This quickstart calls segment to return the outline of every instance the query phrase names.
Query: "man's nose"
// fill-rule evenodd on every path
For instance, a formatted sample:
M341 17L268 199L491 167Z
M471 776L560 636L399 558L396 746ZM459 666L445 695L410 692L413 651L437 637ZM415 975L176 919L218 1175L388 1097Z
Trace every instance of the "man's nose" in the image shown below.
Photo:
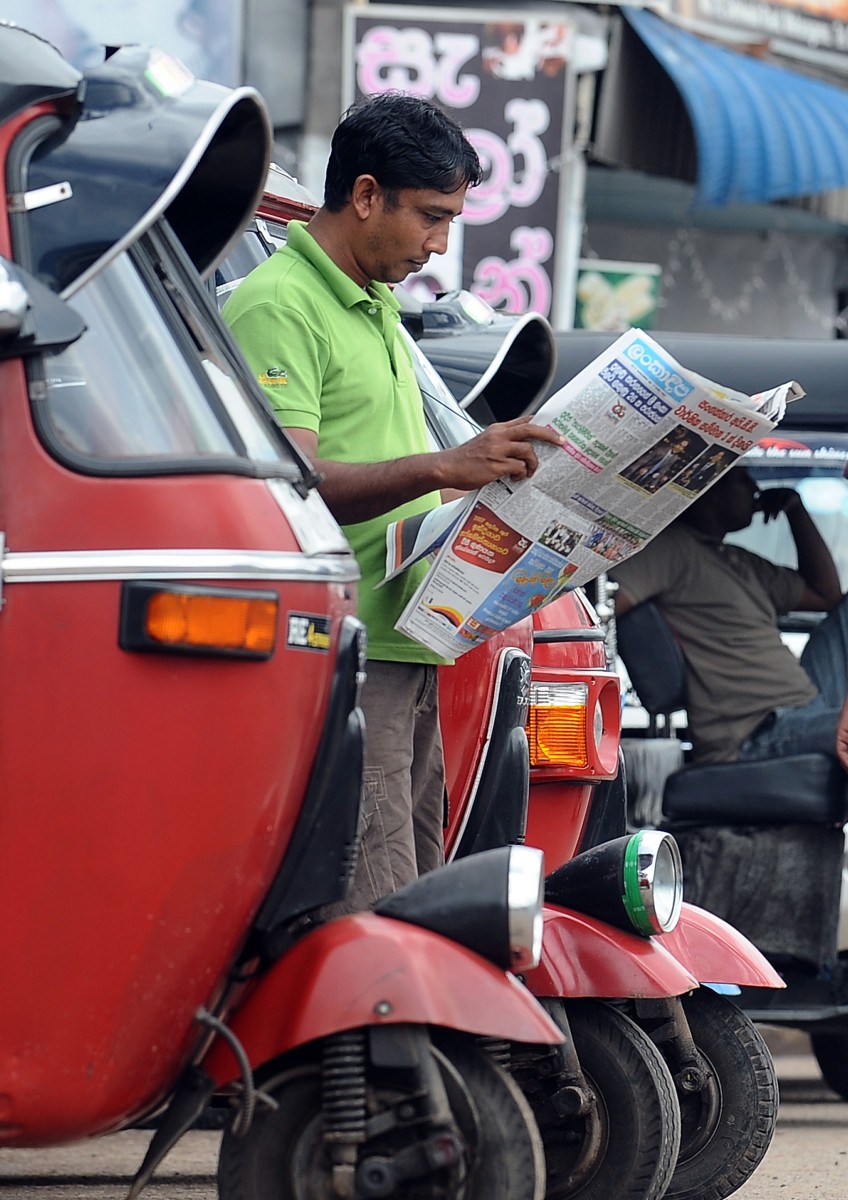
M440 226L434 229L429 234L423 246L429 254L443 254L447 251L450 229L450 225L446 224L444 227Z

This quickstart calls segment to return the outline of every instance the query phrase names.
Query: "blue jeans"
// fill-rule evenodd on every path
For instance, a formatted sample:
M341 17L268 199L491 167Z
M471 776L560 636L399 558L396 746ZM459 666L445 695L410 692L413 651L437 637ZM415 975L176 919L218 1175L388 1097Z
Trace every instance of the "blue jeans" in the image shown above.
M758 760L815 752L834 755L836 725L848 687L848 596L845 596L811 634L800 661L820 695L802 707L779 707L740 747L738 757L739 761Z

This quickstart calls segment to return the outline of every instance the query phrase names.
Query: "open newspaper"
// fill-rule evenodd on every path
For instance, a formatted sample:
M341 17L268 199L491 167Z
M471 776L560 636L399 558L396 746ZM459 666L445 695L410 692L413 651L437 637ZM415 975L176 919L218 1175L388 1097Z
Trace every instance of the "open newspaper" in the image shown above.
M534 477L513 483L506 477L420 518L394 523L387 532L387 579L425 555L434 558L431 568L395 627L424 646L454 659L576 586L584 585L645 545L779 422L788 402L805 394L795 381L749 398L687 370L642 330L629 330L544 404L533 421L553 427L564 437L563 447L535 442L539 465Z

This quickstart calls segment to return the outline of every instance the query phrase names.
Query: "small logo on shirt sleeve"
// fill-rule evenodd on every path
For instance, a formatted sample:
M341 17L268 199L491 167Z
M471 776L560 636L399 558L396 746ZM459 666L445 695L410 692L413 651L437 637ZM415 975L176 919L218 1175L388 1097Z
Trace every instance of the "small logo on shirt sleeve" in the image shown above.
M287 370L279 366L270 366L258 376L258 380L261 385L265 387L279 387L286 386L289 382Z

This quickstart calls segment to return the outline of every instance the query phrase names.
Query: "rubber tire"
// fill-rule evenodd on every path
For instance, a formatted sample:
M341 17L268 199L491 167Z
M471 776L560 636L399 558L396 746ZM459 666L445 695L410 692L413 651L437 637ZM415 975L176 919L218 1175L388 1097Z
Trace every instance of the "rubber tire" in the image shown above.
M543 1144L530 1108L516 1084L478 1046L450 1037L432 1049L449 1089L461 1086L477 1117L475 1130L461 1129L467 1143L475 1142L468 1177L463 1187L450 1190L427 1181L404 1185L404 1200L461 1196L463 1200L544 1200L545 1172ZM278 1110L259 1109L246 1137L235 1137L229 1129L223 1134L218 1171L219 1200L333 1200L328 1175L320 1175L320 1151L301 1141L305 1137L315 1141L319 1127L321 1107L321 1069L316 1062L275 1073L271 1085L263 1085L279 1104ZM293 1180L291 1174L306 1163L311 1168ZM371 1069L369 1087L380 1092Z
M574 1122L542 1130L548 1167L547 1200L657 1200L662 1197L676 1165L680 1138L680 1118L673 1081L663 1058L648 1036L629 1017L605 1002L593 1000L545 1001L545 1006L556 1020L558 1004L564 1010L581 1068L596 1097L595 1116L587 1119L600 1121L601 1152L593 1173L573 1187L558 1181L557 1157L564 1153L567 1160L572 1157ZM592 1138L592 1131L583 1118L583 1147Z
M701 1095L681 1096L682 1133L680 1158L666 1194L667 1200L722 1200L738 1190L762 1162L771 1142L777 1121L779 1093L774 1065L768 1047L749 1017L727 998L703 986L681 1000L695 1044L713 1073L718 1112L708 1115L703 1135L697 1129L706 1108ZM696 1140L704 1140L699 1149L692 1149Z
M825 1083L844 1100L848 1101L848 1033L832 1032L813 1032L810 1036L811 1047Z

